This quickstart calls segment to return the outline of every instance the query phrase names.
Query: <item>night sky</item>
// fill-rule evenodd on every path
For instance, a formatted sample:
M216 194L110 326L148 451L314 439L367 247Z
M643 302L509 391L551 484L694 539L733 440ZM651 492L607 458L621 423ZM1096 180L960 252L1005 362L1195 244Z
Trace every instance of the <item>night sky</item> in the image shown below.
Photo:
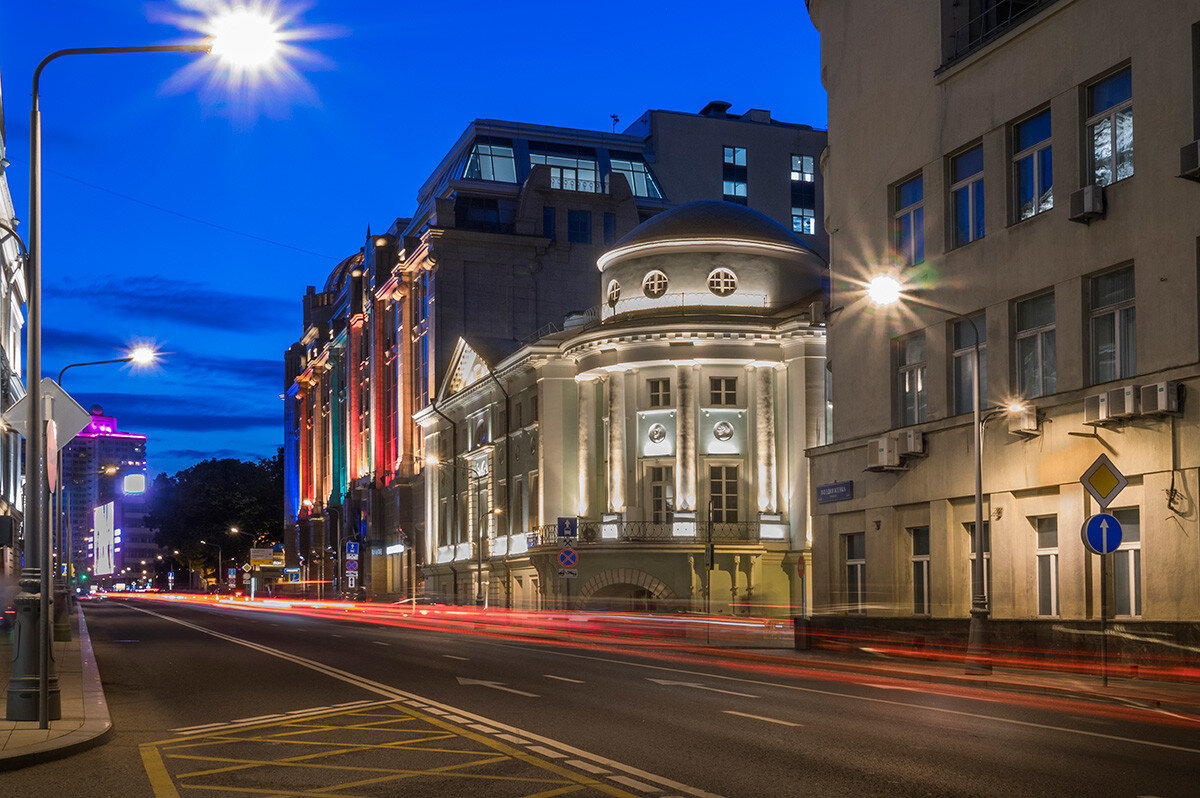
M282 80L248 93L208 81L207 61L184 55L85 56L57 60L43 75L44 374L54 376L67 363L119 357L129 342L153 341L167 354L160 367L146 373L105 365L70 371L63 386L86 407L99 403L124 429L147 434L151 473L174 472L207 457L268 457L282 441L282 351L301 334L300 299L307 284L321 285L336 262L361 247L368 225L377 232L414 210L417 189L473 118L494 118L610 131L615 112L621 129L649 107L695 112L713 98L733 102L732 114L764 107L780 120L826 126L826 99L819 80L818 39L800 0L575 3L565 2L411 3L400 0L323 0L279 5L308 36L293 64L301 80ZM46 54L60 48L179 43L191 35L168 21L182 4L118 0L8 0L0 5L0 76L3 80L9 183L19 219L27 220L29 86L33 68Z

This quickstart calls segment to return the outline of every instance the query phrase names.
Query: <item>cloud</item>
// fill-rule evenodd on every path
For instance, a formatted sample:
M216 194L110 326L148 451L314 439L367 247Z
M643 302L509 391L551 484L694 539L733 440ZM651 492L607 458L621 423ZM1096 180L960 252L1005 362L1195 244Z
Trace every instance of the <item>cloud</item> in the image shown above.
M199 432L237 432L260 428L282 429L282 409L276 414L232 411L223 395L215 395L211 400L167 394L122 393L115 392L81 392L75 396L85 407L100 405L106 415L114 416L125 422L122 426L137 432L149 430Z
M297 303L293 300L217 290L197 281L182 280L153 275L131 276L123 280L89 284L85 290L71 289L59 284L47 285L44 290L49 298L78 300L108 312L125 313L135 318L156 319L202 328L256 334L265 328L287 325L297 313Z

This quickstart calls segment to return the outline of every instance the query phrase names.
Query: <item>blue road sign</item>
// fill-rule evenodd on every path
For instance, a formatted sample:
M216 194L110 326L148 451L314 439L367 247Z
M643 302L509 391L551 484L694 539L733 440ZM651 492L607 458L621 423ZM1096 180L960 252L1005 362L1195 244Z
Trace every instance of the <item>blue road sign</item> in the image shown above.
M575 517L559 517L557 521L558 537L562 537L573 538L577 537L578 531L578 519Z
M577 564L578 559L575 551L570 548L560 550L558 559L561 566L565 568L574 568Z
M358 560L347 560L345 563L345 568L347 572L352 572L357 571L358 567Z
M289 582L300 582L300 574L297 572L288 572Z
M346 551L347 555L357 558L359 551L359 543L355 541L348 541L346 544Z
M1122 532L1120 524L1112 514L1100 513L1089 517L1084 523L1081 532L1082 539L1086 547L1094 553L1103 555L1112 553L1118 548L1122 540Z

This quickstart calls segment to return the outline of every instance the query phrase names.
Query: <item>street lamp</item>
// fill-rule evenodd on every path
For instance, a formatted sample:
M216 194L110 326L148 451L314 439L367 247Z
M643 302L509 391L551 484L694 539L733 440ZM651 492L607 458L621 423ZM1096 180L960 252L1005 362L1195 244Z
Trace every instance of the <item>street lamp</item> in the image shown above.
M20 583L23 592L17 597L19 633L9 684L6 717L10 721L38 720L40 729L49 729L49 720L61 718L60 690L50 654L49 608L51 560L51 535L42 513L45 490L45 448L42 392L40 388L42 323L41 279L42 263L41 216L41 150L40 77L45 68L52 60L71 55L155 53L216 53L218 58L243 70L256 68L253 62L243 60L248 42L254 39L249 8L237 6L238 20L218 27L214 18L211 36L203 41L177 45L61 49L45 57L33 71L30 123L29 240L26 275L27 297L27 369L28 425L26 442L25 473L27 490L26 513L26 565ZM279 44L277 32L272 38L273 47Z
M957 320L964 320L970 323L974 332L972 378L973 435L974 441L974 502L975 520L972 535L976 555L972 563L972 580L974 584L971 603L966 668L969 673L991 673L991 664L985 661L987 624L989 617L988 597L985 591L983 510L982 505L982 452L983 420L981 412L980 357L981 332L976 321L969 316L905 294L901 282L891 275L881 275L873 278L866 285L867 298L875 305L885 307L895 304L901 300L947 314Z
M131 363L137 367L145 367L154 364L160 356L159 352L149 345L139 345L129 350L124 357L102 360L68 364L60 370L57 381L61 387L64 375L67 370L78 367L122 363Z
M214 591L219 588L222 576L222 550L218 543L209 543L204 540L198 541L203 545L213 546L217 549L218 557L218 564L216 584Z

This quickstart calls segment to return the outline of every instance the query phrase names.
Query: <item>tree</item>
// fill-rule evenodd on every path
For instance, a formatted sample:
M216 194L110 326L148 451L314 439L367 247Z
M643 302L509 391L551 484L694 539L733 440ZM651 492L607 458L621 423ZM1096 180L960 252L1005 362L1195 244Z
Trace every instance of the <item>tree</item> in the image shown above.
M227 560L245 559L250 546L268 547L283 541L282 503L283 497L283 454L281 446L274 456L253 461L230 459L207 459L170 476L162 472L154 479L146 525L156 530L155 541L161 548L178 551L191 562L217 561L216 545ZM243 534L231 534L233 527Z

